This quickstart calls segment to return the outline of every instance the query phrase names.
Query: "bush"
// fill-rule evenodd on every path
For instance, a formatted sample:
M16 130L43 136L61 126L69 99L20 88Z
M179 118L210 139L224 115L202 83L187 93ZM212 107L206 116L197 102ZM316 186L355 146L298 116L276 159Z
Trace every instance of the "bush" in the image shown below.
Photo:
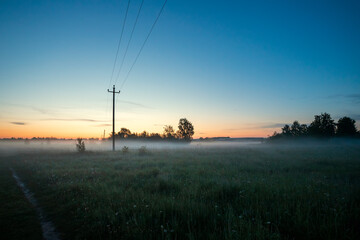
M122 152L123 154L127 154L129 152L129 148L126 146L125 145L122 149Z
M147 150L146 146L141 146L139 149L139 155L146 155L148 153Z
M85 144L82 138L78 138L77 140L76 147L77 151L81 153L85 152Z

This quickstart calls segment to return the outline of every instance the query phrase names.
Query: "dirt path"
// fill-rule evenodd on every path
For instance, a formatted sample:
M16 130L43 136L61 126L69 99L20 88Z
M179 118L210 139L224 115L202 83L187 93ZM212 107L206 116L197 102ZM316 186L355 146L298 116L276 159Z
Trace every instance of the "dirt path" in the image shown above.
M60 240L60 238L58 234L55 230L54 224L50 221L45 218L43 211L39 205L38 204L35 198L33 193L28 189L18 176L15 171L11 168L10 168L13 177L16 181L18 185L21 189L25 196L28 200L34 207L36 210L41 225L43 238L46 240Z

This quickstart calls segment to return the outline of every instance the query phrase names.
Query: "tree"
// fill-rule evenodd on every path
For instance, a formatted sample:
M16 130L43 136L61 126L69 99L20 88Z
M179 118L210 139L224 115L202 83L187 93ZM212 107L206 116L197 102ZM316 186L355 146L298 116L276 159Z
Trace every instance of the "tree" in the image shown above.
M170 125L165 125L164 128L163 137L167 139L175 139L175 137L176 135L174 130L172 126Z
M147 137L151 140L157 140L157 141L162 139L161 135L158 133L152 133Z
M335 135L336 124L335 124L333 119L331 118L330 114L326 113L322 113L321 115L315 115L315 119L314 120L310 125L308 129L310 135L314 136L325 137L330 137Z
M282 129L282 135L285 136L291 136L291 131L290 126L286 124Z
M342 117L344 118L340 118L337 124L337 135L340 136L355 136L357 133L356 124L355 126L356 121L355 120L348 117Z
M145 130L141 133L140 133L139 137L141 138L145 138L149 137L149 135Z
M291 135L297 137L301 136L305 136L307 133L307 125L305 124L301 124L297 121L294 121L290 129Z
M301 126L300 131L302 136L306 136L308 133L308 126L305 124L301 124L300 128Z
M121 129L118 133L117 135L121 138L126 138L130 136L131 135L131 131L129 129L125 128L121 128Z
M189 122L186 118L182 118L179 120L178 129L178 134L179 138L184 140L187 141L191 141L194 134L194 128L191 122Z
M290 131L292 136L300 136L301 134L301 126L298 121L294 121L292 125L291 124L291 128Z
M76 148L78 152L82 153L85 152L86 148L85 150L85 144L83 139L81 138L77 138Z

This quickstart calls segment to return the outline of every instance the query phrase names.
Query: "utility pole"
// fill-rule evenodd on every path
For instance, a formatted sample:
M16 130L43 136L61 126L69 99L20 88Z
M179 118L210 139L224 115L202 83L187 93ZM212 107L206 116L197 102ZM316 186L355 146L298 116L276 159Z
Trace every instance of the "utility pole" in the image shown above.
M116 92L115 89L115 85L113 85L113 89L111 92L108 88L108 92L113 93L113 122L112 127L113 125L112 136L113 143L112 146L112 150L115 151L115 93L120 93L120 91Z

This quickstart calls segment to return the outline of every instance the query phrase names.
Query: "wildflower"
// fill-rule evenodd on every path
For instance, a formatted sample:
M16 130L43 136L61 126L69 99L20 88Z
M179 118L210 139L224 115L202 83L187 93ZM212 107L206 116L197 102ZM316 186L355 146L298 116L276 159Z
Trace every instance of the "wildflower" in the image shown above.
M268 224L268 225L272 223L269 221L265 223Z
M136 205L133 205L134 208L136 208Z
M163 224L162 226L161 224L161 228L164 228Z
M165 228L164 230L165 234L167 231Z

